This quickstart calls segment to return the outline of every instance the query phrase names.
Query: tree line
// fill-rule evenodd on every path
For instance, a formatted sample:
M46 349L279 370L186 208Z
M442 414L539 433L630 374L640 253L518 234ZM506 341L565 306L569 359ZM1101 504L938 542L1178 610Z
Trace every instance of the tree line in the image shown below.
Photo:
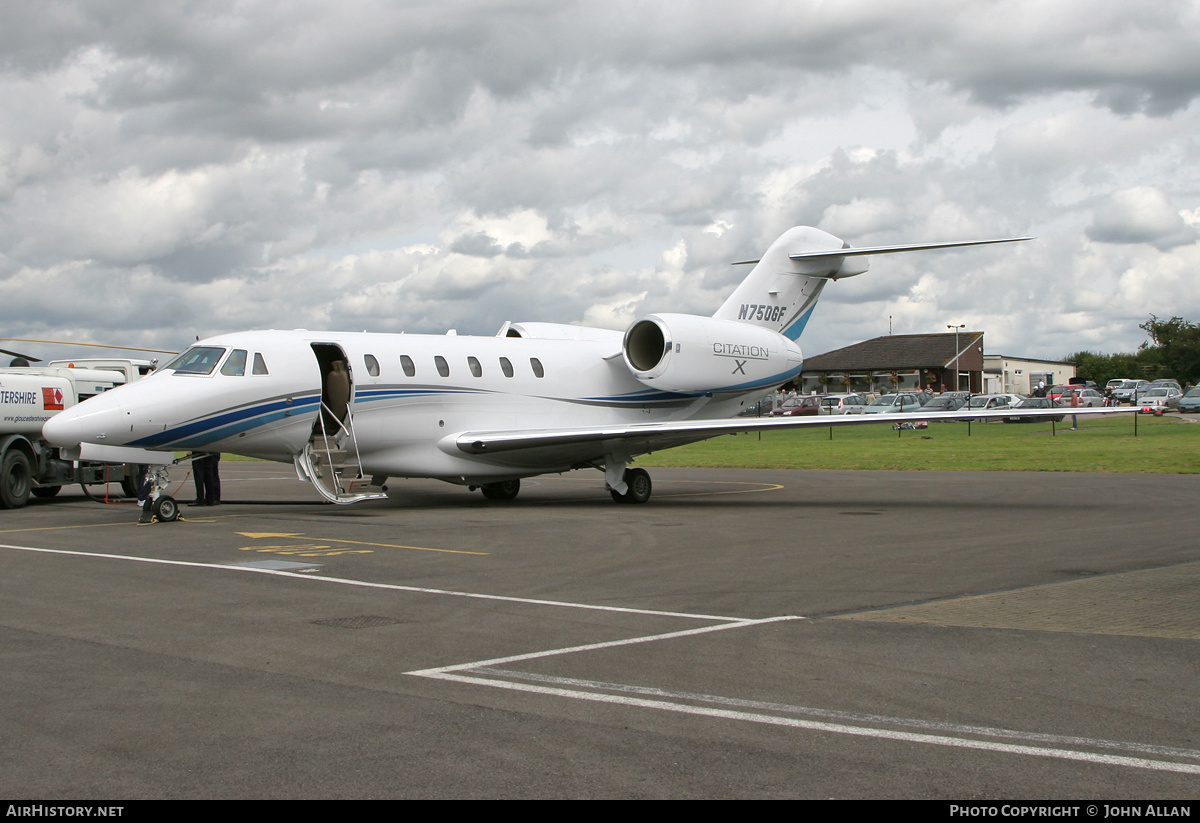
M1195 385L1200 378L1200 325L1176 316L1163 320L1152 314L1148 321L1138 325L1150 336L1150 341L1142 344L1135 353L1117 353L1108 355L1084 351L1069 355L1062 360L1076 365L1078 376L1095 382L1103 388L1109 380L1120 378L1139 379L1175 378L1184 386Z

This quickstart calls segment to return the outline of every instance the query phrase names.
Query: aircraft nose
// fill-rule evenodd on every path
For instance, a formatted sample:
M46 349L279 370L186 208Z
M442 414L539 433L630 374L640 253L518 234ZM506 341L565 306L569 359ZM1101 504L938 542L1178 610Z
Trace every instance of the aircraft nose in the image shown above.
M54 416L44 424L42 433L44 438L53 445L64 447L74 447L82 443L119 444L121 429L125 427L123 410L117 400L106 393L93 397Z

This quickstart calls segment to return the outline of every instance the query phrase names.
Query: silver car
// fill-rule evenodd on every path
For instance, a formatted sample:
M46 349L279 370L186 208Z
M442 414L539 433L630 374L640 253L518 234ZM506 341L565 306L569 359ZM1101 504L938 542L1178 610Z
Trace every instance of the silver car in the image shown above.
M910 413L920 411L922 407L917 395L913 393L905 393L903 394L885 394L873 401L863 410L863 414L883 414Z
M1111 393L1114 400L1119 403L1122 402L1135 403L1140 392L1149 386L1149 382L1144 380L1126 380L1118 387L1113 389Z
M1182 395L1181 391L1172 386L1162 386L1147 389L1141 393L1137 403L1138 413L1151 413L1160 415L1169 409L1178 407Z
M1179 399L1178 406L1179 413L1189 413L1200 412L1200 385L1191 389Z
M863 395L855 393L848 394L830 394L822 396L819 411L819 415L862 414L868 405L868 401Z

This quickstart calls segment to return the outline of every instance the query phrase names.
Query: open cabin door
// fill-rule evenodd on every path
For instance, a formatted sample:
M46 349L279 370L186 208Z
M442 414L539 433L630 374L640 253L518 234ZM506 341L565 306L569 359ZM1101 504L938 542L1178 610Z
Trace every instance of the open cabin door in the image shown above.
M358 502L362 500L387 498L381 488L371 486L369 478L365 478L353 423L353 380L347 357L339 345L329 343L313 343L312 348L320 368L322 383L321 407L309 441L303 451L294 458L298 475L312 483L319 493L329 501L342 504Z

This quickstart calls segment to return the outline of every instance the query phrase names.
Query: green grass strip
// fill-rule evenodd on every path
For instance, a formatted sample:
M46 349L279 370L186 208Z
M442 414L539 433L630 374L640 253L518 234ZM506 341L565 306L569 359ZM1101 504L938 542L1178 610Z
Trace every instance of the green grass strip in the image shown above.
M998 422L970 423L960 422L930 422L928 429L896 431L888 424L757 433L726 436L637 458L638 465L662 467L804 469L833 470L1003 471L1114 472L1184 474L1200 473L1200 424L1169 417L1138 416L1136 438L1132 413L1106 418L1081 418L1079 431L1070 431L1070 417L1056 425L1053 435L1049 422L1010 424Z

